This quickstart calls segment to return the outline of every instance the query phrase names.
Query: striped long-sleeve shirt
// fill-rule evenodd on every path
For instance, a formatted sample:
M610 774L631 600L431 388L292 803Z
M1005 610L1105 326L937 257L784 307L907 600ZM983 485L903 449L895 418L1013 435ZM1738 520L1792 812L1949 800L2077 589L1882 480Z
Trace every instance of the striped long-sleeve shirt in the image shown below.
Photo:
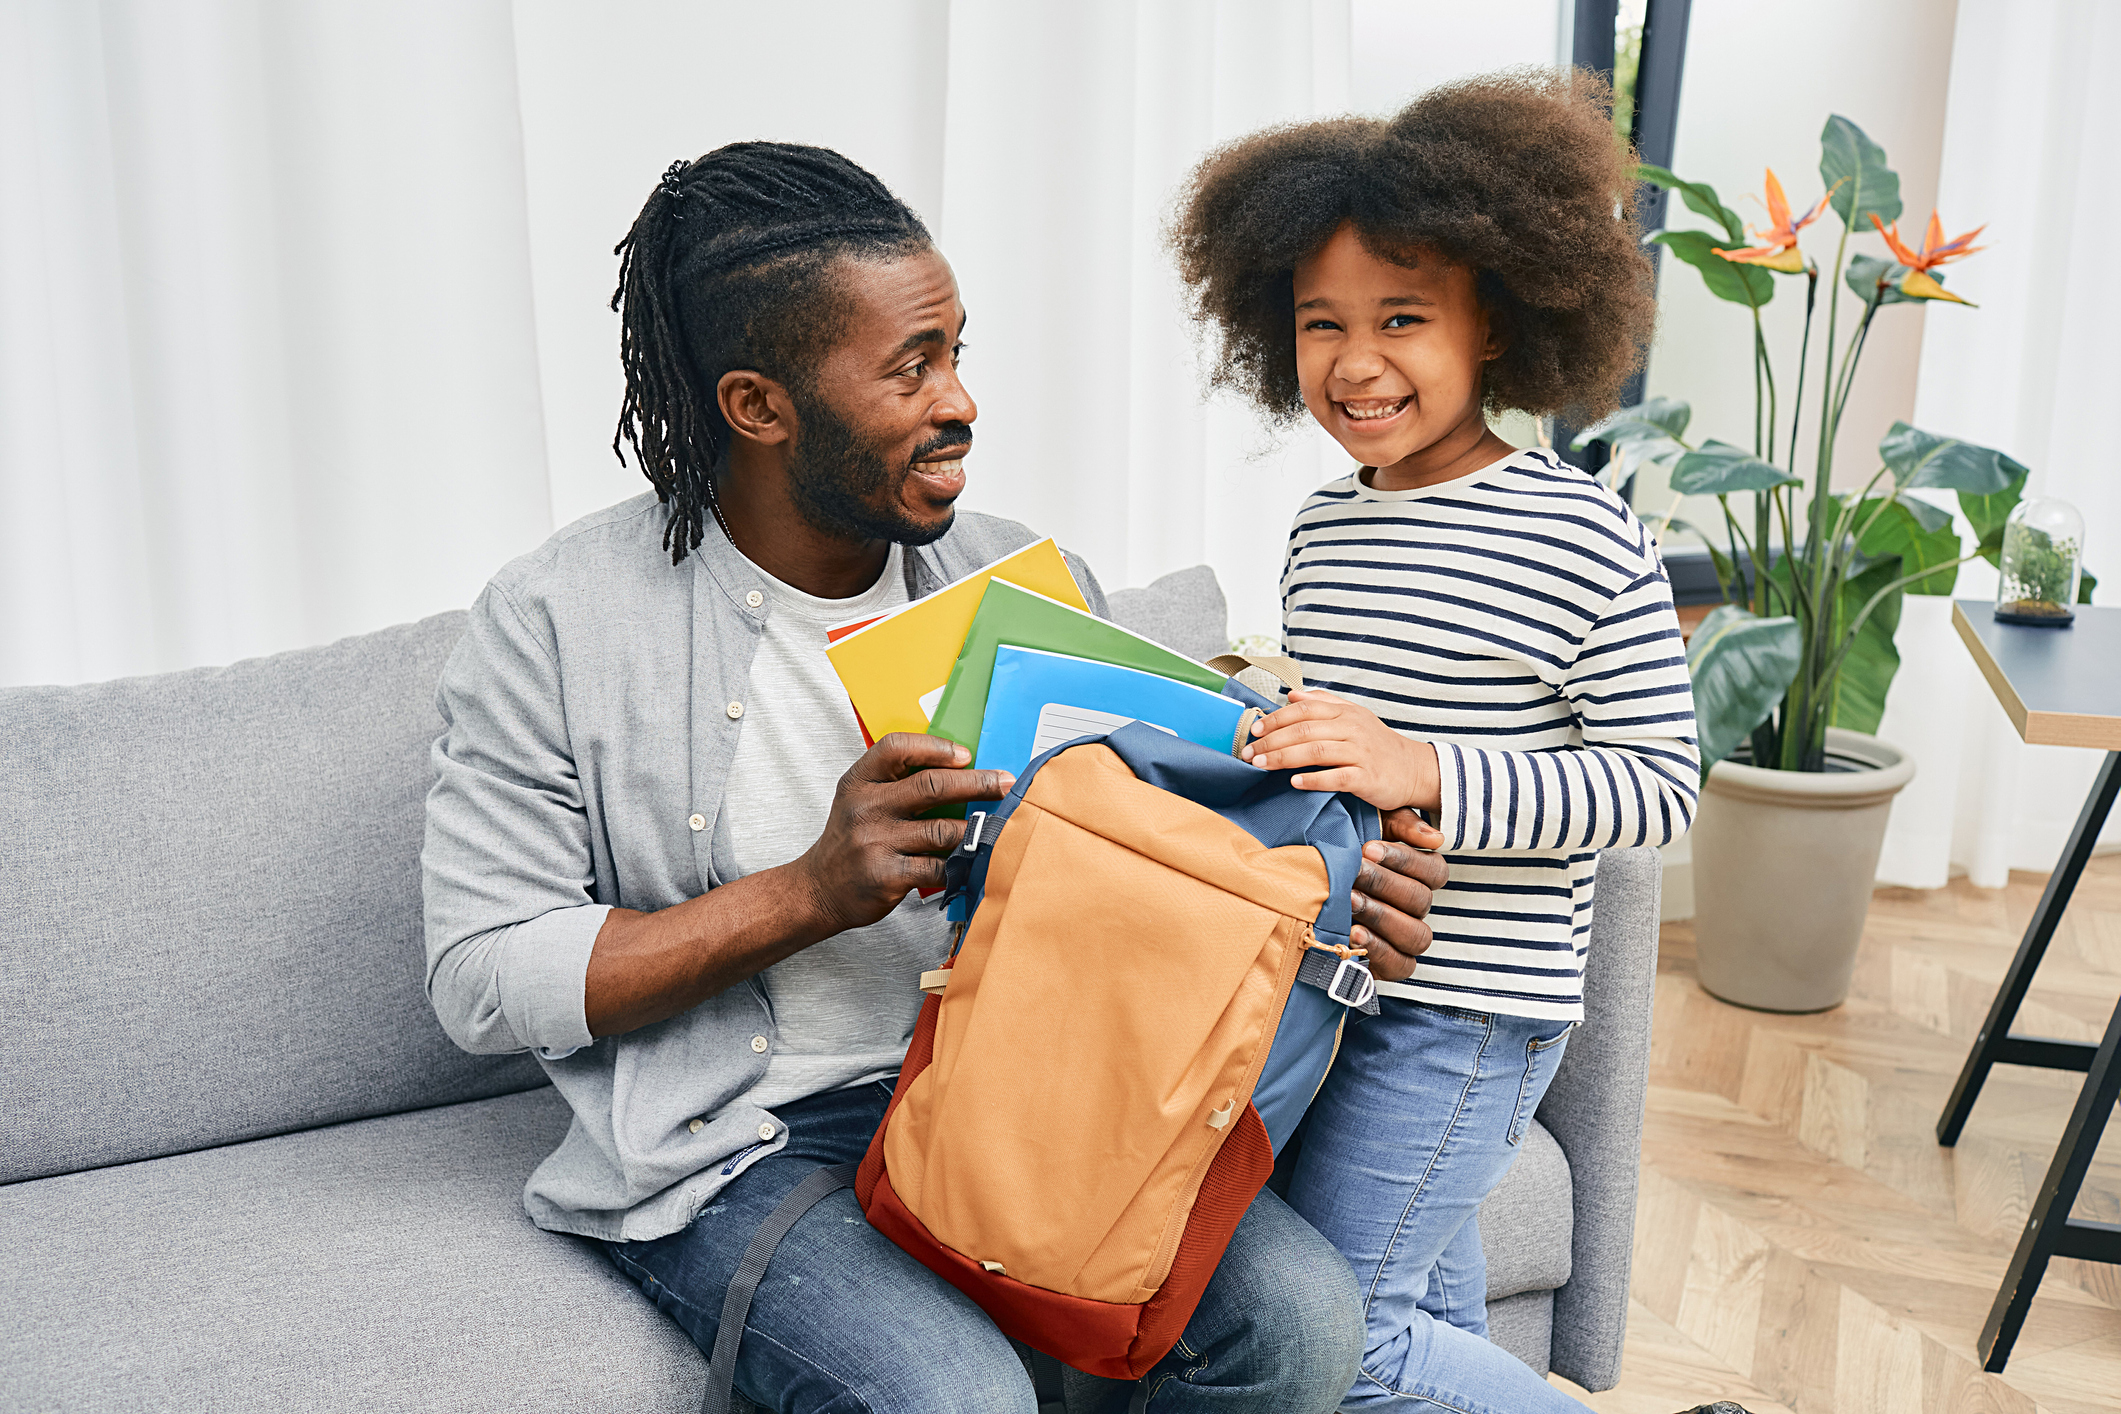
M1691 694L1669 583L1650 535L1612 491L1549 453L1529 450L1447 483L1403 492L1375 491L1353 474L1318 490L1295 519L1282 586L1285 649L1302 663L1308 682L1362 704L1395 729L1436 744L1441 772L1441 828L1451 874L1428 915L1435 939L1399 996L1477 1010L1570 1021L1582 1017L1581 968L1590 930L1596 856L1603 847L1662 844L1688 829L1697 800L1698 767Z

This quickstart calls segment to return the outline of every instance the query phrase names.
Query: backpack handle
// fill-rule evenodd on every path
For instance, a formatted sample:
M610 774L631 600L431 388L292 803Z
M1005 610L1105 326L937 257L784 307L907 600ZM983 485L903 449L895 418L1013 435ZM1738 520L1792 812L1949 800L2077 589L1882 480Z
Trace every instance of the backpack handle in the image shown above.
M1247 668L1257 668L1276 678L1292 691L1304 689L1305 683L1297 661L1284 656L1266 656L1226 653L1207 660L1205 666L1232 676Z

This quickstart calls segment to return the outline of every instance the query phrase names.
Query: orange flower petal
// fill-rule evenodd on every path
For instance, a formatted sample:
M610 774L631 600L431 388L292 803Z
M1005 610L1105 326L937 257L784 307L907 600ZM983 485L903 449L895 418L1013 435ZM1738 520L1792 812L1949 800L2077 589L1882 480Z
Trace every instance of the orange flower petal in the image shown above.
M1767 168L1765 180L1766 203L1774 235L1791 233L1791 213L1784 191L1772 168Z
M1897 235L1897 221L1889 228L1882 222L1876 213L1872 213L1870 218L1899 264L1918 270L1926 268L1923 257L1906 246Z
M1718 254L1728 261L1755 265L1784 273L1801 273L1806 267L1803 253L1792 243L1787 245L1772 245L1742 250L1719 250Z

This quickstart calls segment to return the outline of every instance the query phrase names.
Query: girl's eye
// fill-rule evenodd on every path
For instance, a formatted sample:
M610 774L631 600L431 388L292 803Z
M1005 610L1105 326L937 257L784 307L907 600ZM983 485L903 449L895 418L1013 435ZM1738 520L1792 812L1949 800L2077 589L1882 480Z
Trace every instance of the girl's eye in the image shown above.
M1423 318L1409 314L1397 314L1385 321L1384 328L1389 329L1408 327L1417 324L1427 322Z
M1337 330L1341 327L1335 322L1328 320L1315 320L1307 322L1303 327L1307 331L1326 331Z

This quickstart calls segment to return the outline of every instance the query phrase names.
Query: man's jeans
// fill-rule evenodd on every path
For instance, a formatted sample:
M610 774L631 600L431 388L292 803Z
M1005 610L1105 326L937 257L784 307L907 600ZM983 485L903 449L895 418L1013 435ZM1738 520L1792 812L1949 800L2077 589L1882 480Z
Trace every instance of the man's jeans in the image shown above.
M1360 1284L1366 1326L1362 1373L1342 1404L1348 1410L1452 1411L1456 1414L1526 1414L1585 1410L1486 1338L1486 1270L1476 1215L1481 1202L1506 1173L1564 1052L1570 1023L1484 1014L1381 996L1379 1016L1351 1020L1339 1055L1309 1113L1288 1191L1289 1203L1345 1254Z
M783 1239L754 1298L742 1340L734 1383L748 1399L781 1414L1032 1414L1037 1404L1023 1364L1009 1341L973 1303L868 1225L851 1191L841 1189L812 1208ZM1333 1409L1357 1372L1361 1322L1348 1266L1330 1246L1270 1193L1249 1208L1178 1347L1145 1378L1153 1414L1322 1414ZM713 1348L724 1291L757 1227L804 1177L819 1166L860 1160L883 1114L891 1088L880 1082L813 1097L776 1111L789 1128L789 1144L734 1179L685 1229L657 1240L603 1244L617 1266L683 1327L703 1353ZM1070 1411L1125 1409L1134 1386L1070 1373L1067 1380Z

